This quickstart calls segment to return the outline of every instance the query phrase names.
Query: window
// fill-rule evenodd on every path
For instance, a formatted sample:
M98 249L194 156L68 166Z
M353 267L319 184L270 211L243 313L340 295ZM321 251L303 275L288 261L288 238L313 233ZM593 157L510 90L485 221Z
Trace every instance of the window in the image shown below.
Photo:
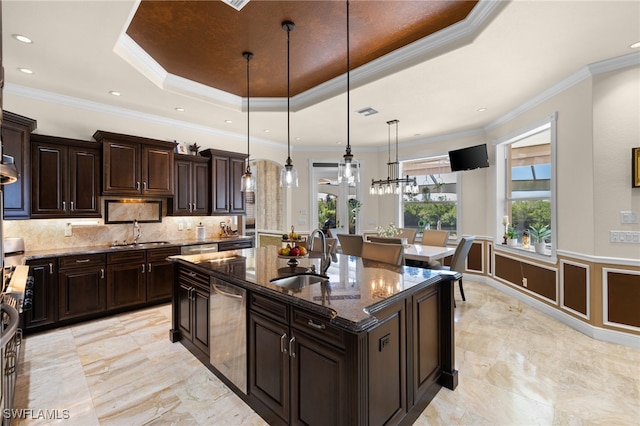
M407 175L411 178L416 177L420 190L417 195L403 194L402 207L403 219L402 226L406 228L417 228L419 234L424 229L440 229L450 231L450 238L457 239L457 172L451 172L448 156L440 156L417 160L402 162L403 175Z
M522 250L532 251L549 256L555 252L555 186L554 182L555 168L554 160L555 144L555 116L541 124L497 144L496 148L497 158L501 158L505 161L497 161L499 218L498 233L498 240L502 242L508 237L516 244L512 247Z

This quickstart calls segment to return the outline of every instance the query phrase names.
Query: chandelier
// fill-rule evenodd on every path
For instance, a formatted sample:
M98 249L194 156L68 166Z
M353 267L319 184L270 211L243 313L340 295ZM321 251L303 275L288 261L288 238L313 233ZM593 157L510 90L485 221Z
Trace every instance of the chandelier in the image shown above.
M400 168L398 158L398 126L399 120L392 120L387 122L388 126L388 160L387 164L388 170L388 175L386 179L374 180L373 178L369 192L372 196L376 194L381 195L394 194L398 195L403 193L408 194L418 194L419 188L415 177L410 179L408 175L402 178L399 177ZM391 125L395 123L395 131L396 155L394 163L391 160Z

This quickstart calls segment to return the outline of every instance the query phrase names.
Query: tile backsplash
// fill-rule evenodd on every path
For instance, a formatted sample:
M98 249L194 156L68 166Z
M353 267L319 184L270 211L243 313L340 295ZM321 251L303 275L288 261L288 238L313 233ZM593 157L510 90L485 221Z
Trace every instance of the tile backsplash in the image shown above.
M75 219L68 219L4 220L3 225L3 237L23 237L26 251L47 250L62 248L110 245L115 241L121 242L125 240L130 243L134 237L132 224L105 224L103 218L93 219ZM194 216L184 217L164 216L161 222L140 224L141 232L140 242L157 241L196 241L196 226L202 223L205 227L205 239L218 238L220 231L220 223L224 221L228 225L235 230L238 226L238 216ZM71 222L71 236L65 236L65 231ZM94 223L98 221L98 225L84 223Z

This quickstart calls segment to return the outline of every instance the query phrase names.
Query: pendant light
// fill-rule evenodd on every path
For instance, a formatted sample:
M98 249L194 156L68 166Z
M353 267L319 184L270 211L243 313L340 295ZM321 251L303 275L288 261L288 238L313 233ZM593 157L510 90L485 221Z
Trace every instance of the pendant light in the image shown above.
M290 21L285 21L282 23L282 27L287 33L287 140L288 156L284 167L282 168L280 176L280 187L287 188L298 188L298 180L297 171L293 166L290 154L290 32L295 28L295 24Z
M249 62L253 57L253 53L249 52L243 52L242 54L247 62L247 151L246 170L241 181L241 192L254 192L256 184L255 177L252 175L250 167L250 94L249 87L250 89L249 68Z
M347 63L347 142L346 151L343 157L343 161L340 162L338 166L338 183L344 182L351 183L360 182L359 164L358 161L353 159L350 143L350 59L350 54L349 41L350 37L349 32L349 0L346 3L346 17Z

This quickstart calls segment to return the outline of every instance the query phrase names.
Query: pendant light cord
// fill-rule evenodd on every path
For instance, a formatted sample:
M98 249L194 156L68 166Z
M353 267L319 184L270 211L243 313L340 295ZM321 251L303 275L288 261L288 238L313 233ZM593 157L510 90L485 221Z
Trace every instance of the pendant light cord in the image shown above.
M347 145L346 150L348 155L352 154L351 153L350 140L350 42L350 34L349 25L350 21L349 16L349 1L347 0L346 5L347 9L346 18L347 35L346 33L347 49Z
M294 26L292 22L287 21L283 23L283 25L287 32L287 121L288 143L288 152L287 165L291 165L292 161L290 155L290 33Z
M243 52L243 56L247 59L247 67L246 71L247 79L247 169L249 169L250 159L250 79L249 62L253 57L253 53L249 52Z

